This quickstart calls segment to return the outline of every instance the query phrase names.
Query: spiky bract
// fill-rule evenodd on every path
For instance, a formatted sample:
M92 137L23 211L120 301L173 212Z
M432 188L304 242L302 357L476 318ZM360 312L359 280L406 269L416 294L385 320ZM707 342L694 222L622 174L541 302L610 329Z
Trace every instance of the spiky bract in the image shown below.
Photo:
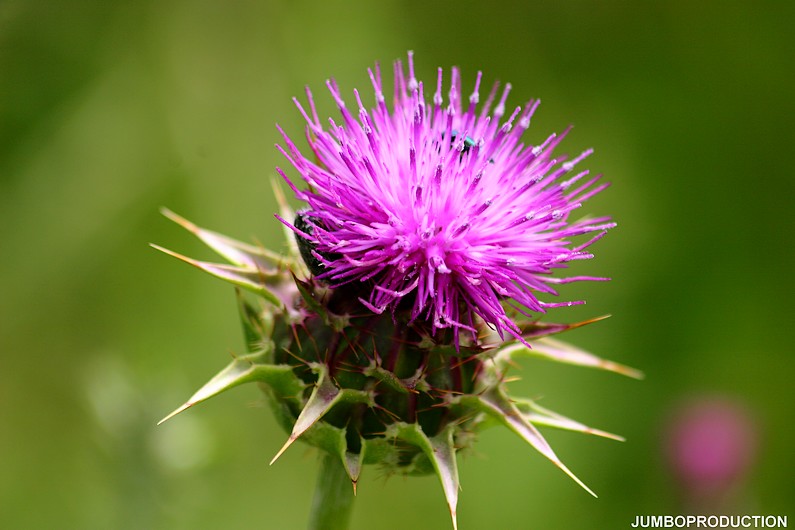
M278 418L290 435L274 460L298 438L339 457L355 487L364 464L375 464L390 472L410 474L436 473L440 478L454 523L458 491L457 452L473 443L476 432L489 425L502 424L520 436L590 492L560 461L537 429L538 425L577 431L615 439L622 438L589 427L541 407L532 400L509 397L504 375L515 358L533 356L564 363L598 368L640 378L639 372L547 337L589 322L566 325L526 321L521 324L523 341L501 342L489 328L481 323L478 338L452 345L452 329L441 332L429 324L410 322L410 308L380 315L361 308L345 287L333 289L307 275L297 247L293 244L290 255L284 257L203 229L167 210L165 214L192 232L229 261L230 265L198 261L169 251L165 252L256 295L248 300L238 288L240 311L249 353L234 359L230 364L163 421L204 400L242 383L258 382L265 391ZM283 204L283 216L295 215Z

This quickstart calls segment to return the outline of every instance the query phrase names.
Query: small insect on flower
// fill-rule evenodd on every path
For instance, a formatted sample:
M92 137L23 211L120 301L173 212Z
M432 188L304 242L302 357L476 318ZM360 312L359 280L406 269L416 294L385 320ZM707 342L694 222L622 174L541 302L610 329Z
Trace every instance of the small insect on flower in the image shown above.
M319 254L312 238L317 226L310 216L300 211L296 213L293 225L295 229L295 237L301 257L311 273L315 276L321 276L326 270L326 264L335 259L339 259L339 255L335 253L329 253Z
M474 146L476 142L472 137L466 136L464 140L462 148L462 152L468 153L470 149ZM451 134L451 140L454 144L456 140L459 133L454 129Z
M552 412L529 399L509 397L507 372L519 357L535 357L641 377L640 372L547 337L600 319L573 324L542 323L538 317L550 307L578 302L548 302L558 284L607 278L584 276L556 277L551 274L573 261L591 258L588 248L615 225L606 217L571 219L584 202L607 186L586 171L571 172L591 151L570 159L552 153L566 134L552 134L536 145L521 140L539 103L533 100L505 115L510 86L494 85L480 109L480 72L467 101L462 98L461 74L453 67L445 103L441 68L429 102L424 84L415 78L413 58L409 53L407 73L400 61L395 64L393 106L387 105L380 69L369 70L376 106L368 110L355 90L356 111L347 107L335 81L326 82L342 118L321 123L311 93L307 88L307 107L294 100L306 122L306 155L281 128L284 143L278 147L305 184L276 168L303 206L296 215L275 186L290 251L285 256L205 230L170 212L165 214L189 230L232 264L206 263L165 251L256 296L237 295L249 353L235 359L170 416L241 383L259 381L289 437L274 461L299 438L327 453L318 491L340 491L329 477L340 476L356 485L365 464L408 475L434 473L439 477L455 528L459 482L456 455L473 444L477 432L491 424L505 425L591 493L558 458L536 427L544 426L621 439ZM320 494L313 521L330 519Z

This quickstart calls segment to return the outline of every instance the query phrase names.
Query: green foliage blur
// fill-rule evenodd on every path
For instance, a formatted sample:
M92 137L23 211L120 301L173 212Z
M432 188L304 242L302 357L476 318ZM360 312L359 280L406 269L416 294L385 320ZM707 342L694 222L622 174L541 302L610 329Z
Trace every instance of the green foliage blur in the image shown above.
M444 5L412 0L219 2L178 0L126 2L6 0L0 4L0 529L301 529L306 521L318 462L316 452L298 443L271 467L267 463L286 439L254 386L241 387L157 427L155 422L181 403L243 347L232 288L147 247L150 241L196 257L212 257L196 240L157 213L163 205L204 226L276 249L283 247L270 181L275 165L289 165L276 151L276 121L298 140L304 127L290 100L310 84L325 116L336 116L323 80L334 75L347 94L356 86L372 102L366 68L380 60L391 80L391 62L414 49L420 79L435 80L435 67L461 66L467 91L482 68L486 87L495 79L513 83L512 105L543 99L527 138L533 143L574 123L561 152L597 149L584 164L614 184L585 206L588 213L613 216L620 225L594 247L596 259L574 266L575 273L612 276L613 282L567 286L562 297L588 300L588 306L556 310L549 318L568 322L609 313L613 318L571 333L566 340L647 373L643 383L581 368L523 362L514 394L543 397L542 404L590 425L627 436L624 444L572 433L544 431L564 462L601 496L595 501L516 437L500 428L485 432L473 452L461 459L460 529L625 528L640 514L678 514L688 506L686 489L673 473L663 447L677 409L705 397L726 399L749 413L756 445L749 470L735 483L724 512L790 515L795 487L795 349L792 344L794 272L792 129L794 110L793 2L459 2ZM443 496L436 478L385 477L377 468L367 468L359 485L353 529L450 528Z

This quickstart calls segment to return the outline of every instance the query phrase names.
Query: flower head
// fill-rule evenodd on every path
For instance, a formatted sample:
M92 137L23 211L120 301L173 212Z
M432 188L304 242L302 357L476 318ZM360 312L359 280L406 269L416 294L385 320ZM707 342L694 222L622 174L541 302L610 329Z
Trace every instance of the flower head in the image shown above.
M366 110L357 91L358 118L347 109L333 80L327 84L342 114L342 123L322 127L310 92L308 111L296 102L306 120L311 155L305 157L284 132L285 147L279 147L308 185L299 188L279 169L305 207L296 214L275 186L282 222L289 228L287 256L198 227L172 212L164 212L212 248L230 263L205 262L160 249L236 286L248 354L238 356L167 418L242 383L258 381L289 437L272 462L299 439L326 452L318 492L333 492L335 503L314 502L316 521L336 519L340 477L356 485L364 466L374 463L386 471L412 475L434 473L439 477L455 530L459 483L456 455L472 445L479 430L498 423L508 428L593 494L561 461L536 427L553 427L621 440L509 393L507 373L517 359L528 356L601 369L639 378L642 373L549 337L600 319L568 325L508 317L505 306L528 315L554 305L537 297L555 293L551 285L593 277L552 278L551 273L571 261L591 257L585 249L614 225L606 218L569 221L573 211L605 186L583 172L569 174L588 151L570 161L551 155L563 136L552 135L539 145L526 145L520 141L539 102L533 101L504 117L509 85L500 92L497 84L478 112L480 73L468 103L462 104L460 73L454 68L445 105L440 70L431 103L426 102L424 86L415 79L411 53L407 72L396 62L394 107L387 108L379 69L369 72L377 99L374 110Z
M342 115L341 124L330 119L326 129L319 119L308 88L309 113L295 100L306 121L311 155L305 156L282 130L287 149L279 147L310 188L302 191L279 169L298 197L309 205L293 228L316 261L318 276L334 286L366 281L369 286L359 299L371 311L380 312L410 305L412 318L431 322L435 330L450 327L474 331L476 315L499 332L520 336L519 328L507 314L501 301L511 299L519 312L544 312L547 307L580 302L550 303L539 300L539 294L557 294L551 285L580 280L602 280L592 277L553 278L550 274L570 261L592 257L585 249L614 225L608 218L569 220L583 202L607 186L585 172L571 172L591 149L570 160L552 153L565 134L553 134L538 145L524 144L522 138L540 101L534 100L515 108L505 120L509 83L500 91L496 82L483 106L478 110L482 73L478 73L472 94L463 101L460 71L453 67L446 104L443 95L443 72L439 69L430 105L426 100L426 86L415 78L412 53L408 54L408 77L400 61L395 63L394 102L391 111L386 102L379 67L369 71L377 105L368 112L356 90L357 117L348 109L334 80L326 83ZM576 246L570 238L590 233L595 236Z

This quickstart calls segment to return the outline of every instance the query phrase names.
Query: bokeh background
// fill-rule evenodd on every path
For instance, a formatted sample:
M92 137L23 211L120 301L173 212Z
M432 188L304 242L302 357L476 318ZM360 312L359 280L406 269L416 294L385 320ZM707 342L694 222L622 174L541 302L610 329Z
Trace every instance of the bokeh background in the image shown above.
M727 513L795 515L795 349L792 345L795 244L793 233L794 2L457 2L444 5L412 0L223 2L172 0L53 2L6 0L0 3L0 528L145 529L304 528L316 471L317 454L299 443L270 468L268 462L286 438L253 386L236 389L157 428L155 424L243 348L232 288L147 247L150 241L202 258L211 254L157 212L164 205L207 227L278 248L282 245L269 180L279 159L275 121L300 138L302 122L289 100L310 84L325 115L334 115L322 81L334 75L347 93L358 86L371 102L366 68L378 60L386 66L413 48L421 78L431 79L437 66L460 65L468 90L479 68L488 87L493 79L513 82L513 105L541 97L529 141L575 124L561 152L597 148L587 165L614 185L587 205L588 212L613 215L620 225L595 247L597 257L574 270L615 278L611 283L568 287L563 296L588 299L588 306L556 311L551 317L569 321L610 313L613 318L569 335L568 341L647 372L643 383L581 368L522 362L515 393L543 397L544 405L627 438L623 444L570 433L545 431L561 458L602 497L595 501L517 438L500 429L485 432L474 452L461 459L461 529L624 528L639 514L675 514L706 509ZM449 519L437 479L388 477L370 468L360 483L353 529L448 528Z

